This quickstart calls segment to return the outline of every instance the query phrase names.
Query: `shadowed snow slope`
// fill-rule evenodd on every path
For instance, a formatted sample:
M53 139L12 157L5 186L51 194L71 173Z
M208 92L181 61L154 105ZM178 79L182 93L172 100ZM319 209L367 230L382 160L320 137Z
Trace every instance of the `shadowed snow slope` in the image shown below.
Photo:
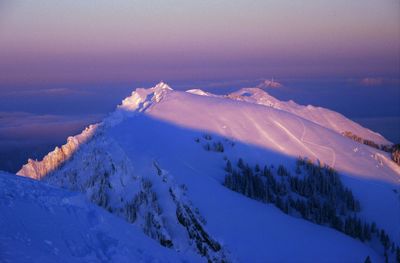
M153 240L144 235L141 230L114 216L102 209L88 202L82 195L55 188L32 180L0 172L0 262L10 262L14 263L37 262L45 263L50 262L158 262L161 260L167 262L199 261L199 258L179 255L172 250L161 247Z
M396 242L400 242L400 221L399 194L392 189L399 189L400 171L388 154L353 141L339 134L337 126L354 129L381 142L387 142L384 138L346 119L341 115L324 109L299 106L292 102L282 103L258 90L250 89L231 94L227 97L211 96L198 91L186 92L174 91L163 82L153 88L137 90L100 124L93 137L84 143L67 162L42 164L52 166L51 172L39 176L30 169L24 169L21 175L34 178L43 178L52 184L84 192L91 200L144 229L145 233L162 243L167 239L172 243L171 250L202 252L191 244L197 240L187 221L177 212L188 206L188 215L198 210L198 217L206 220L192 221L204 232L202 244L208 244L208 251L213 247L213 243L203 241L205 236L222 244L222 249L217 249L207 256L218 258L224 257L241 262L362 262L369 254L374 262L382 262L382 255L378 255L366 245L335 230L284 214L273 206L257 202L229 190L223 186L225 157L231 160L242 158L254 164L283 164L293 171L295 157L302 156L328 164L338 170L343 181L361 202L361 215L364 220L373 221L386 230ZM140 185L152 185L145 188L155 195L154 206L137 204L138 215L151 213L158 226L155 233L139 219L133 220L128 214L126 199L131 200L135 193L145 192ZM224 153L205 151L198 139L206 134L225 143ZM99 191L106 192L106 201L93 194ZM96 187L96 180L103 183Z

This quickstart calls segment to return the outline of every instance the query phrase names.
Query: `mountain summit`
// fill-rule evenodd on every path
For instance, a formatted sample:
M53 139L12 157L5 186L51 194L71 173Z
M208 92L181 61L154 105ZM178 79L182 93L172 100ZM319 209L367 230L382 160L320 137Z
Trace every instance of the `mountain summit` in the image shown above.
M172 253L159 261L168 261L168 257L201 262L361 262L368 256L376 263L395 259L400 239L400 213L399 204L400 168L391 159L388 153L348 138L348 132L378 145L390 145L384 137L361 126L338 113L322 108L280 101L259 88L246 88L224 96L216 95L199 90L177 91L162 82L152 88L135 90L103 121L89 127L79 135L68 138L67 143L51 152L40 161L29 160L17 175L38 179L47 184L80 193L107 213L120 219L154 243ZM83 254L66 251L67 255L85 260ZM109 252L109 261L117 260L116 256ZM82 244L76 244L83 248L91 250Z

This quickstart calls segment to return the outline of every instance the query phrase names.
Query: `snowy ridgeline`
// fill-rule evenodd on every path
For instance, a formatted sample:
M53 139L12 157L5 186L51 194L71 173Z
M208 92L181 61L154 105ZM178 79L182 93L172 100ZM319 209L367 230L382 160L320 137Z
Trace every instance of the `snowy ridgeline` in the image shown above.
M271 96L262 89L265 85L260 85L255 88L244 88L236 92L223 96L216 95L197 89L187 91L187 93L208 97L232 99L257 104L276 109L293 114L353 139L376 148L385 150L392 149L392 143L379 134L361 126L338 113L321 107L305 106L299 105L292 101L284 102L277 99ZM117 110L102 122L98 124L88 126L81 134L69 137L66 144L60 147L56 147L55 150L46 155L42 161L37 161L29 159L27 164L25 164L17 174L20 175L38 179L55 170L72 156L74 152L78 150L80 145L91 139L94 134L110 126L117 125L127 116L132 116L128 113L142 112L146 110L162 100L165 96L173 90L166 84L161 82L155 87L148 89L138 89L122 101L121 105L118 105ZM393 156L393 160L398 160L398 155L396 151Z
M361 262L369 256L373 262L384 262L385 258L395 260L400 234L398 223L400 219L398 184L400 170L387 153L341 136L344 129L382 144L388 143L382 136L360 126L341 115L325 109L298 105L293 102L280 102L259 89L245 89L227 96L218 96L199 91L183 92L174 91L163 82L152 89L137 89L111 114L81 141L69 139L64 148L73 150L61 153L57 151L52 152L41 161L31 161L20 170L19 175L40 179L47 184L83 193L89 201L103 208L112 218L121 219L135 230L140 230L148 240L155 240L161 248L190 261L232 262ZM298 155L330 164L337 172L323 165L314 165L306 161L294 161ZM175 258L160 254L158 260L162 262ZM241 157L243 161L236 168L236 162ZM277 167L265 166L266 162Z

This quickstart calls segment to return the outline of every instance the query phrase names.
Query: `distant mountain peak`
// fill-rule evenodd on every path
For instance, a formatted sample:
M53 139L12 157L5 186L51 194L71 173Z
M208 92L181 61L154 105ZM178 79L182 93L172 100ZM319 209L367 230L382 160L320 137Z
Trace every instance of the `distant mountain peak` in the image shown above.
M270 80L265 80L256 87L263 88L280 88L284 86L280 83L276 81L275 82L273 78Z
M235 92L229 94L228 96L229 98L253 103L260 104L267 106L270 106L278 109L282 109L279 106L281 102L274 97L267 93L266 91L259 87L255 87L253 88L243 88Z

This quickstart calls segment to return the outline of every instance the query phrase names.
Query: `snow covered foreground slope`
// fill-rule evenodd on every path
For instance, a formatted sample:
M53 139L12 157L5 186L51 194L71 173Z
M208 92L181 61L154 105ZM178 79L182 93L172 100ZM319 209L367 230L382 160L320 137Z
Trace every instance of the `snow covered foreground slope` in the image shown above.
M343 137L331 127L326 127L292 112L262 105L258 102L235 100L214 96L200 96L184 92L174 91L165 84L161 83L152 89L138 89L119 106L117 110L96 127L90 138L80 145L78 150L64 158L49 157L41 162L32 161L23 167L18 174L34 178L41 178L49 183L85 193L90 200L116 215L141 228L147 235L173 250L183 253L194 252L210 260L221 260L245 262L275 261L288 262L362 262L368 254L375 262L380 262L383 257L364 244L337 231L284 214L273 206L260 203L233 192L223 186L225 158L235 160L242 158L252 163L283 164L294 169L294 157L305 156L333 166L341 173L343 180L361 202L363 218L384 228L399 243L399 225L400 219L399 196L394 190L399 188L400 171L387 154ZM196 140L204 138L205 134L223 142L226 150L222 153L206 151ZM58 164L45 160L64 160ZM48 155L61 154L57 151Z
M160 258L164 262L182 262L193 261L202 262L194 255L179 255L174 251L163 247L145 235L141 230L114 216L87 201L83 195L56 188L28 179L5 173L0 171L0 262L8 263L41 262L39 263L69 262L160 262Z

